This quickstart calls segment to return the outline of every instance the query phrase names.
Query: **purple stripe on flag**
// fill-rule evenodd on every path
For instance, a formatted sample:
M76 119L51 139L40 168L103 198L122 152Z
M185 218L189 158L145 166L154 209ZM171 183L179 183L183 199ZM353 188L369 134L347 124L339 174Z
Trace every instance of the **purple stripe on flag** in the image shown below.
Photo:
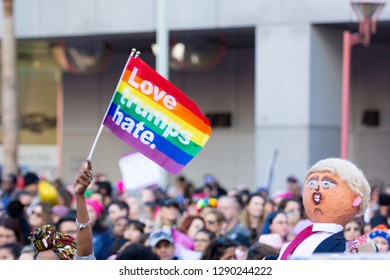
M184 166L180 164L173 160L157 149L152 149L149 145L143 144L140 140L133 137L132 135L125 131L112 120L111 116L107 116L104 122L104 125L111 130L112 133L114 134L127 144L144 155L169 172L174 174L178 174Z

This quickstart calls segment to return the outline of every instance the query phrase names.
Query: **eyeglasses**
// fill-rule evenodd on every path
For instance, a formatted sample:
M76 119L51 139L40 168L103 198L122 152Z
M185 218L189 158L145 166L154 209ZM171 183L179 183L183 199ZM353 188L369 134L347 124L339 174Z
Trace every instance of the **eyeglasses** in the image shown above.
M288 224L288 222L286 221L276 221L272 223L280 225Z
M215 220L206 220L206 222L205 220L206 224L211 225L213 225L217 223L217 221Z
M33 210L31 214L36 216L40 218L44 217L43 216L43 214L35 211Z
M206 239L195 239L194 242L201 243L207 243L211 241L207 239Z
M361 230L357 227L347 227L349 228L345 228L346 233L347 232L352 230L355 231L359 231Z
M178 202L174 199L167 199L163 201L161 205L161 206L170 207L174 207L179 208L179 206Z

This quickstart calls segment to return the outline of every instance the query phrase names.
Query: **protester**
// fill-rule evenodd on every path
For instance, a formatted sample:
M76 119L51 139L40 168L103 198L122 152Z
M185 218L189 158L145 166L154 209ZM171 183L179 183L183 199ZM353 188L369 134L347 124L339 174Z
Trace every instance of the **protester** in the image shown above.
M285 243L288 241L287 238L289 234L290 230L290 228L288 224L288 218L286 212L282 211L283 210L279 210L277 211L273 211L269 213L265 220L265 222L261 233L261 237L265 238L264 237L263 235L274 234L280 235L280 239L283 245Z
M123 251L121 252L116 256L116 260L158 260L160 259L158 255L151 248L151 247L138 243L134 243L125 247Z
M78 230L77 225L75 219L77 218L73 216L68 215L70 216L65 216L58 220L59 221L55 224L55 228L59 231L67 235L69 235L73 237L75 239L77 238L77 234Z
M30 244L31 245L27 245L22 248L20 255L18 259L21 260L34 260L34 246Z
M77 215L76 223L78 228L77 237L76 239L78 244L76 259L95 259L94 249L93 244L92 221L91 221L87 207L85 193L89 185L91 184L93 176L92 175L92 167L91 162L87 160L83 165L77 174L75 182L75 186L74 191L76 199L76 203Z
M370 233L369 232L369 237L374 240L374 241L377 246L380 253L389 253L390 247L390 236L388 233L388 228L384 225L380 225L375 228L374 227Z
M204 228L205 224L205 222L203 218L199 216L189 215L188 215L182 219L180 223L179 230L180 231L185 234L193 240L195 239L195 235L200 229Z
M7 174L1 178L0 199L0 205L2 205L2 208L6 209L6 206L7 208L9 202L13 200L17 192L16 186L17 180L17 176L14 174Z
M355 239L364 234L363 223L362 225L361 219L357 218L359 217L354 217L353 220L347 223L344 228L344 237L347 241Z
M279 251L279 250L274 247L263 243L257 242L256 241L249 249L247 255L247 260L263 260L268 256L274 256L278 255Z
M360 211L365 199L365 192L351 192L353 197L351 204L355 204L351 220L332 225L332 229L341 229L341 232L322 233L322 224L333 224L320 219L340 218L351 211L344 204L346 191L339 211L328 212L329 207L327 198L342 199L334 191L344 183L347 189L352 179L343 180L343 173L329 163L328 158L325 170L315 165L307 176L302 190L306 200L304 210L298 190L294 195L291 187L288 193L291 197L285 197L276 203L270 199L241 185L230 190L228 195L218 197L199 197L199 193L184 193L186 203L182 201L184 186L180 185L180 195L170 197L160 186L151 186L144 189L128 191L124 188L119 197L110 189L108 177L94 179L95 183L90 182L91 170L83 166L76 177L76 181L83 180L73 185L72 202L68 207L59 203L55 205L33 200L31 182L41 181L41 176L28 175L25 179L29 184L26 189L15 190L11 196L0 220L0 244L19 243L24 251L28 250L30 228L34 229L49 225L53 226L54 230L77 241L79 235L92 231L92 247L85 246L78 242L73 259L115 259L132 244L142 244L150 246L152 232L167 231L169 236L160 244L150 247L153 254L159 253L162 259L175 259L198 260L216 238L234 239L234 257L227 251L228 259L259 258L264 259L281 258L289 240L314 222L310 219L315 218L314 227L321 230L315 234L319 239L334 236L341 237L332 253L341 253L342 249L337 249L340 244L346 246L346 242L362 235L361 229L363 225L366 235L378 230L377 226L383 223L386 227L390 221L388 202L390 197L378 188L372 190L372 207L367 224L359 224L359 230L354 220L361 220ZM314 247L303 253L299 245L290 258L309 258L318 252L330 253L326 249L310 244ZM141 247L132 246L129 250L133 255L129 258L148 259L148 252L142 249L139 254L134 255L134 250ZM255 248L258 243L262 243L260 247L267 245L274 247L273 251L264 249L269 255L259 257L259 251ZM384 251L378 241L382 238L383 244L387 245L386 237L378 236L369 240L374 247L376 239L378 250ZM314 175L319 178L317 187L308 186ZM88 219L79 216L82 212L82 202L85 203ZM275 209L283 209L287 214L275 216ZM43 219L44 212L53 213L53 219ZM20 258L32 258L28 252L22 252ZM348 169L354 179L356 169ZM241 227L252 235L247 235L240 231ZM310 215L298 215L305 210ZM284 238L284 231L288 231L288 238ZM4 227L4 221L13 226ZM74 192L80 186L81 193ZM332 188L333 181L339 184ZM247 202L242 204L241 197ZM324 180L324 174L330 175ZM25 211L30 206L30 212ZM119 206L125 202L126 206ZM320 215L320 211L327 214ZM388 230L381 230L387 234Z
M194 241L194 250L203 253L206 249L210 243L215 237L215 234L211 231L205 228L202 229L201 229L195 234Z
M20 244L16 243L7 243L1 246L0 247L0 260L18 260L21 253L21 248Z
M223 235L229 239L238 241L238 239L242 239L244 244L245 243L248 247L250 242L249 239L250 234L248 229L240 223L239 218L241 211L241 206L236 197L232 196L223 196L218 199L217 209L223 213L225 220L223 231Z
M263 226L264 222L264 208L265 200L259 193L254 193L249 196L247 200L241 213L240 222L244 226L249 230L250 234L250 243L253 244L257 239Z
M177 201L171 198L165 198L167 199L163 199L160 203L160 207L155 218L155 229L168 228L176 228L178 227L180 222L181 214L179 210L179 205Z
M151 233L149 237L148 243L152 248L154 252L158 255L161 260L177 260L180 258L177 256L175 256L175 249L173 237L171 231L172 230L168 228L164 228L166 229L157 230Z
M18 222L18 221L10 217L6 216L0 219L0 246L1 246L7 243L17 243L21 245L24 245L24 241L22 231Z
M36 228L45 225L49 224L53 224L53 216L52 207L48 202L44 202L42 201L33 206L32 211L29 217L29 223L32 228Z
M55 229L53 225L46 225L33 229L30 235L30 239L34 247L35 251L34 259L39 260L62 260L85 259L95 259L93 252L92 236L91 221L88 214L86 202L84 194L86 189L92 180L92 176L91 172L92 168L90 163L88 160L85 165L81 168L76 177L75 184L75 192L77 212L76 222L78 230L76 240L72 236L63 234Z
M236 260L236 249L238 246L238 244L232 240L228 238L223 237L219 237L210 242L203 254L201 258L201 260Z
M77 248L77 244L74 238L68 235L64 235L64 234L55 230L54 226L50 225L45 225L34 229L30 234L30 239L35 249L34 259L39 260L74 260Z

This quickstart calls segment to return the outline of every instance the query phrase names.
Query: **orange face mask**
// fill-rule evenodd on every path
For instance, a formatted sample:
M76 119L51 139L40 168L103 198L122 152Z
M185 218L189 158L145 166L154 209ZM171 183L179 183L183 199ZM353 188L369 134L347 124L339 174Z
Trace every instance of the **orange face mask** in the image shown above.
M334 175L329 172L314 172L308 176L305 182L303 193L303 203L308 216L313 223L332 223L339 224L343 226L347 223L352 220L354 216L358 213L360 201L358 197L352 191L347 185L347 184Z

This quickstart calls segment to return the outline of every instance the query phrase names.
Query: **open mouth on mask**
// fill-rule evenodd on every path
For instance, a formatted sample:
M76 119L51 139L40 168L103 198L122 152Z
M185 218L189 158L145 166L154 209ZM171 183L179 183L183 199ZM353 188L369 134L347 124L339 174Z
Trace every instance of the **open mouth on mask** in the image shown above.
M312 194L312 198L315 205L319 205L321 201L322 197L322 194L319 192L315 192Z

